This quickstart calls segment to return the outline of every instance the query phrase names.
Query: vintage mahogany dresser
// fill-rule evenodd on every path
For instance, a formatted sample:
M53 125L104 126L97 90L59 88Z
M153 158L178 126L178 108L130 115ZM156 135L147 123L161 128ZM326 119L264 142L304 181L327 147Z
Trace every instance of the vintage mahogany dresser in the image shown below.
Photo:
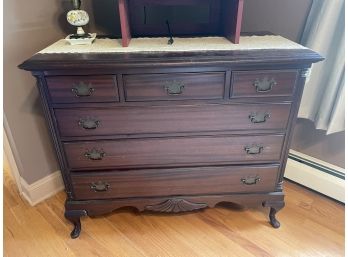
M312 63L322 60L320 55L281 37L269 36L270 44L263 36L242 38L238 46L231 44L231 49L197 50L186 51L174 50L132 51L132 41L127 49L104 51L98 50L98 45L104 39L98 39L91 49L84 52L61 43L48 50L36 54L18 67L32 72L36 79L48 125L51 132L67 193L65 217L75 224L71 235L74 239L79 236L81 228L80 217L86 215L100 215L128 205L141 211L180 212L212 207L221 202L232 202L244 205L262 205L270 208L269 221L275 229L280 226L274 214L284 206L282 183L292 132L294 126L305 81ZM255 46L248 38L259 41Z

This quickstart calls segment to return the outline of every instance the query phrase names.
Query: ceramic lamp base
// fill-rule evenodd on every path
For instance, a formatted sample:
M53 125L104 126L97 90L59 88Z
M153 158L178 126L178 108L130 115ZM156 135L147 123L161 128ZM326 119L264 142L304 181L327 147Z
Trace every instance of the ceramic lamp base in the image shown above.
M77 33L75 34L83 36L86 34L82 27L78 27L77 29Z

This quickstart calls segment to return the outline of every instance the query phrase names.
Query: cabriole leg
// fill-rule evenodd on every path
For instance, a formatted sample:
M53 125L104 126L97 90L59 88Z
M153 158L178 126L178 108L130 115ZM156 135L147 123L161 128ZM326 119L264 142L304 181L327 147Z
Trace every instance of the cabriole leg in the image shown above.
M81 230L81 226L80 217L82 216L86 216L87 214L88 213L84 210L68 210L66 211L65 212L65 218L69 220L69 221L73 223L74 227L70 235L71 237L71 238L75 239L75 238L79 237Z
M270 207L270 211L269 215L270 223L274 228L278 228L280 227L280 223L276 218L276 213L283 208L285 204L284 201L278 201L276 202L264 202L263 205L265 207Z

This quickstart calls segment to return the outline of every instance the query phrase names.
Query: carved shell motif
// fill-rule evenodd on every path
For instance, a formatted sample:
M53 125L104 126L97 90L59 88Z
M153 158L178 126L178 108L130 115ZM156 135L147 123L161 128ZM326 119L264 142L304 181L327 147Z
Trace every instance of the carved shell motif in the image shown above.
M168 212L166 213L174 212L174 213L191 211L199 209L208 207L208 205L204 203L193 203L183 199L173 198L174 199L169 199L161 203L154 205L149 205L145 207L145 211L146 210L161 212Z

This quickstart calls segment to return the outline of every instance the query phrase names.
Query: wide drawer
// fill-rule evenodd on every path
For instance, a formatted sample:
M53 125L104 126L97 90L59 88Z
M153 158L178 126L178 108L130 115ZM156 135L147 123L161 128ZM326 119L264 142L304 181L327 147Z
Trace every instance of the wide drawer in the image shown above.
M274 191L278 172L280 166L274 165L268 166L234 166L212 167L186 168L164 169L150 169L119 171L91 173L81 172L76 172L71 174L75 197L77 200L81 199L96 199L115 198L163 196L207 194L211 194L253 192L269 192Z
M206 136L194 137L154 138L99 141L69 142L63 144L68 162L70 169L95 169L116 168L135 167L190 166L208 164L250 163L254 162L279 161L284 137L283 135L267 135L263 136L220 136L210 137Z
M146 74L124 75L123 79L126 101L141 101L164 100L202 99L222 99L224 94L225 76L225 72L209 72L205 73L179 73L157 74Z
M212 105L180 106L126 107L110 108L106 109L102 108L95 108L55 109L55 114L60 132L62 136L86 136L101 135L130 134L170 133L191 132L214 131L249 130L265 129L284 130L287 125L291 104L259 104L237 105Z
M274 96L289 96L293 94L298 72L295 70L277 71L279 70L273 70L269 71L247 71L233 72L232 77L232 84L231 97L251 97Z
M71 103L94 102L114 102L119 101L119 97L116 79L115 80L115 76L109 75L100 75L96 76L54 76L46 77L47 85L51 101L54 103Z

